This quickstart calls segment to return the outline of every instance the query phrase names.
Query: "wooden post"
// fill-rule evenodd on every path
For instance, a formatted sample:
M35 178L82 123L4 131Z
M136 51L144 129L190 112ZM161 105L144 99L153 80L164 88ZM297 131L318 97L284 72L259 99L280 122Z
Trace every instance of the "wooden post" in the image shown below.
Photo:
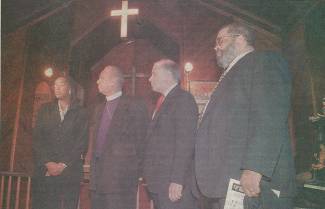
M131 88L132 96L135 96L136 92L136 78L149 78L150 76L143 73L138 73L137 74L136 69L133 65L131 73L132 74L128 74L124 75L124 78L131 79Z
M25 70L25 66L22 67L24 68L23 70L20 82L19 90L18 94L17 109L15 117L14 129L13 131L12 144L10 154L10 160L9 171L12 172L13 172L14 168L15 156L16 146L18 133L19 127L20 117L21 107L23 95L24 88Z
M5 180L5 176L1 176L1 180L0 191L0 208L3 208L3 203L4 189Z
M21 180L21 176L18 176L16 185L16 189L15 204L15 209L19 209L19 202L20 192Z

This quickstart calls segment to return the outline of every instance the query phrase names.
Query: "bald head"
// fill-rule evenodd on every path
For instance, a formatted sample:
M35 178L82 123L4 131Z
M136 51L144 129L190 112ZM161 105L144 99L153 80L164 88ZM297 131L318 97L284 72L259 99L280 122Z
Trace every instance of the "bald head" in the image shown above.
M97 81L98 87L99 92L105 95L105 96L109 96L117 92L122 90L124 79L122 71L116 66L112 66L108 65L110 66L106 66L101 72Z
M160 93L163 93L172 86L180 82L180 74L178 65L174 61L167 59L162 59L154 64L151 77L149 79L149 83L150 81L153 90Z

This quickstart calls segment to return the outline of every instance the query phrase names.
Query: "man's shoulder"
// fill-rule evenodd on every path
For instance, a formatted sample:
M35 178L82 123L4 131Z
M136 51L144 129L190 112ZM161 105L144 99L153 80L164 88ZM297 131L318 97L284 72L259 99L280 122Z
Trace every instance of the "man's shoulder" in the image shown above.
M268 50L263 50L261 51L257 51L253 53L252 54L253 57L263 59L263 60L276 59L283 60L283 57L281 53L276 51Z
M181 95L185 95L189 94L189 92L185 90L179 85L176 86L170 91L168 95L175 96L175 95L177 96Z
M190 92L185 90L179 86L173 93L173 94L170 99L176 102L177 103L183 103L189 105L194 104L196 105L194 97Z
M240 63L241 63L241 66L246 66L246 65L255 67L262 66L274 65L276 63L280 64L281 66L284 65L285 67L286 63L286 62L281 53L274 51L268 50L264 50L262 51L253 51L253 52L248 54L244 57Z
M182 97L189 99L194 99L193 95L188 91L184 90L183 88L179 87L179 95Z

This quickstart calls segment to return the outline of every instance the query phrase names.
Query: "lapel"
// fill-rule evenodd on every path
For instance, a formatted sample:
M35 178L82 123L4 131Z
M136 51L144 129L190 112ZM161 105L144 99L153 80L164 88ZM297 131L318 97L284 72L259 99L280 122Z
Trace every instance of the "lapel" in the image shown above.
M201 121L199 122L199 126L200 126L209 114L212 108L213 107L214 107L217 100L218 89L214 89L213 93L211 95L206 108L203 114ZM219 86L220 88L220 85Z
M95 107L95 111L94 114L95 114L93 119L94 123L93 130L93 139L94 143L92 144L96 144L97 134L101 119L102 114L105 106L105 102L106 101L102 102Z
M222 95L226 93L226 90L223 89L228 85L229 81L233 79L234 74L236 74L240 69L240 67L245 59L246 56L252 53L249 53L239 60L238 61L230 70L227 74L218 85L214 90L210 97L208 104L204 113L202 117L202 119L198 126L200 126L210 113L215 107L217 102L221 99Z
M97 131L99 127L101 119L101 118L105 105L106 102L104 101L105 102L101 102L96 108L95 112L95 116L94 121L95 119L95 126L96 134L97 136Z
M52 117L55 124L60 124L61 122L60 112L59 109L58 102L56 99L52 104L51 111Z
M215 108L216 104L219 100L222 100L222 95L225 94L226 94L226 90L223 89L228 85L229 81L233 79L236 73L243 68L251 58L249 57L254 56L255 56L256 52L257 51L253 51L248 53L236 62L218 86L214 91L211 96L207 107L202 117L202 119L198 126L200 126L207 117L211 111Z
M160 111L157 111L154 117L151 121L149 130L148 135L149 136L150 136L155 127L159 121L159 118L160 120L162 114L169 111L169 107L172 102L173 102L174 98L175 97L176 97L178 92L180 88L180 87L178 84L176 87L171 90L165 98L159 110Z
M129 101L127 97L123 96L121 96L118 104L113 115L113 117L109 128L108 137L110 136L115 137L113 136L118 136L123 132L126 127L127 129L127 123L129 108Z

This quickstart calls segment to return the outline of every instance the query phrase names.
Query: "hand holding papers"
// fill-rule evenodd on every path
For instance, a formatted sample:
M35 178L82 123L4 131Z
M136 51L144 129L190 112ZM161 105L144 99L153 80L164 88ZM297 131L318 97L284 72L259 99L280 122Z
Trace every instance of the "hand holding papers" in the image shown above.
M242 209L244 208L243 203L243 199L244 201L245 194L243 190L241 184L240 186L240 181L234 179L230 179L227 192L224 209ZM280 192L280 191L272 189L272 190L279 198Z

